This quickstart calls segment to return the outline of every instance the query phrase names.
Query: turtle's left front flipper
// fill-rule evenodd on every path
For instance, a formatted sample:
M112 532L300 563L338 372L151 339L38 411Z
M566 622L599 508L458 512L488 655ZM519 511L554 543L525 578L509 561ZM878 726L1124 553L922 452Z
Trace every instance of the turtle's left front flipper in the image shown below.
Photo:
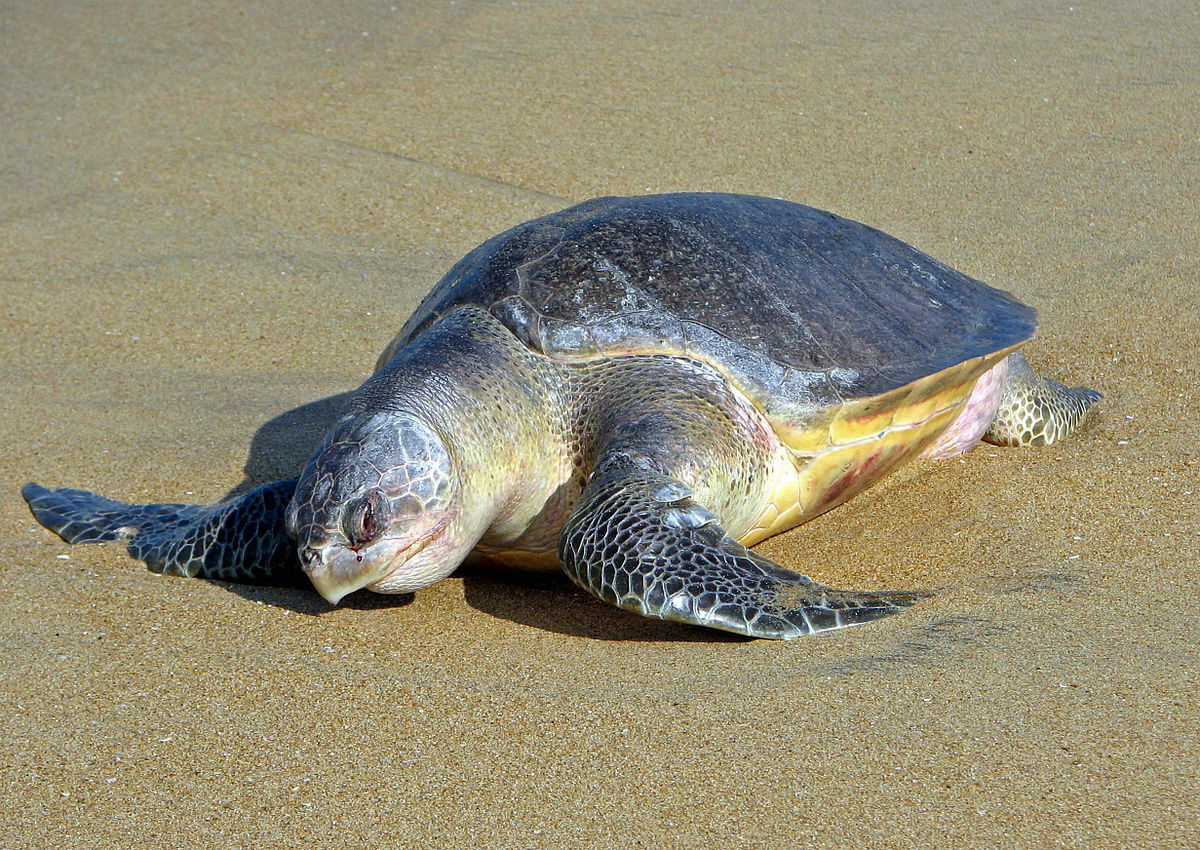
M71 544L119 540L126 541L129 554L159 573L244 583L289 586L307 583L294 547L286 533L285 512L297 484L294 480L266 484L234 499L206 506L175 504L129 505L86 491L63 488L51 490L29 482L21 491L37 520Z
M609 456L592 477L560 538L558 553L563 568L575 582L605 601L642 615L714 628L757 637L786 639L862 623L895 613L924 595L910 592L850 592L826 587L751 552L727 535L714 514L691 499L691 491L678 480L619 455Z

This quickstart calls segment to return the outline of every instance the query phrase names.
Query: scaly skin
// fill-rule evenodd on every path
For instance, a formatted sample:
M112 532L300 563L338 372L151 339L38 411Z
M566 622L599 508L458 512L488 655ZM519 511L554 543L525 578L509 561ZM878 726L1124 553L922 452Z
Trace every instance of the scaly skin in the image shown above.
M1023 353L1019 351L1009 356L1007 378L995 417L983 438L987 441L998 445L1023 447L1050 445L1063 439L1075 431L1089 407L1101 398L1100 393L1084 387L1069 388L1054 380L1038 375L1030 366Z
M21 489L36 519L69 543L77 544L119 540L126 541L130 555L145 562L156 573L249 583L288 586L306 583L294 546L286 533L283 515L294 492L295 480L265 484L238 498L206 506L175 504L131 505L107 499L91 492L65 488L49 490L31 482Z
M579 505L562 533L558 553L563 569L573 581L605 601L644 616L708 627L756 637L788 639L863 623L897 612L916 601L922 594L907 592L859 593L828 588L748 550L727 534L717 515L694 499L692 490L642 454L611 450L602 457Z
M332 602L362 587L385 593L407 592L430 585L452 572L478 544L505 548L517 543L572 473L560 374L523 346L487 312L469 308L448 317L401 351L353 395L346 412L301 474L288 523L316 588ZM387 529L364 544L353 541L346 531L356 525L351 513L382 481L395 482L381 516Z

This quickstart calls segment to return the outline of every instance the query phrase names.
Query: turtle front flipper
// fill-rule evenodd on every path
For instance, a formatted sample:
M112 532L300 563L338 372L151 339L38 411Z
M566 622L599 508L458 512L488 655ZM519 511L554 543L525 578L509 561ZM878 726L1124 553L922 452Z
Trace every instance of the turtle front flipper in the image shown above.
M233 499L206 506L175 504L129 505L87 491L63 488L51 490L29 482L21 491L36 519L70 544L124 540L131 556L146 563L155 572L244 583L290 586L307 582L285 527L285 512L297 484L294 480L266 484Z
M900 611L924 595L910 592L854 592L828 588L750 551L727 535L715 514L696 502L688 486L619 452L606 457L588 483L559 540L558 555L563 568L575 582L603 600L645 616L709 627L756 637L789 639L823 631L860 624Z

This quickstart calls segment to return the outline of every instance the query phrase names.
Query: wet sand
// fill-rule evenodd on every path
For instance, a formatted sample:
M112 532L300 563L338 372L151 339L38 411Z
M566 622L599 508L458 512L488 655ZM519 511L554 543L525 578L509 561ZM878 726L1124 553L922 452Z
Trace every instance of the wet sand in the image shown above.
M111 4L11 7L1 18L0 287L3 291L0 552L5 617L0 625L0 797L5 847L491 847L708 846L1194 847L1200 844L1197 430L1200 333L1200 57L1195 3L1068 5L920 3L658 4L654 3ZM243 485L293 475L339 394L357 385L422 294L468 249L506 226L596 194L716 189L788 197L865 221L1037 306L1043 324L1029 355L1048 374L1104 392L1098 414L1074 440L1045 450L980 449L957 461L918 464L813 523L763 543L759 551L840 587L939 589L917 608L875 624L784 645L646 621L599 603L564 581L469 571L409 598L356 595L334 611L312 593L157 577L113 546L69 547L33 522L17 492L24 481L85 487L128 501L212 501Z

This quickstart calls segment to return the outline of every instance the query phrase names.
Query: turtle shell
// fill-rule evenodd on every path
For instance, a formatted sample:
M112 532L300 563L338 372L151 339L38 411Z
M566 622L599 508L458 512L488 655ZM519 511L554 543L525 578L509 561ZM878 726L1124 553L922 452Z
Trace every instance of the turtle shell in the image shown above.
M595 199L520 225L489 240L464 257L426 297L381 359L381 364L436 320L467 305L488 309L531 349L563 361L646 352L692 357L718 368L764 411L784 441L797 453L812 456L902 423L919 424L964 401L978 375L1035 333L1035 311L1010 295L952 269L895 238L860 223L790 201L732 194L687 193Z

